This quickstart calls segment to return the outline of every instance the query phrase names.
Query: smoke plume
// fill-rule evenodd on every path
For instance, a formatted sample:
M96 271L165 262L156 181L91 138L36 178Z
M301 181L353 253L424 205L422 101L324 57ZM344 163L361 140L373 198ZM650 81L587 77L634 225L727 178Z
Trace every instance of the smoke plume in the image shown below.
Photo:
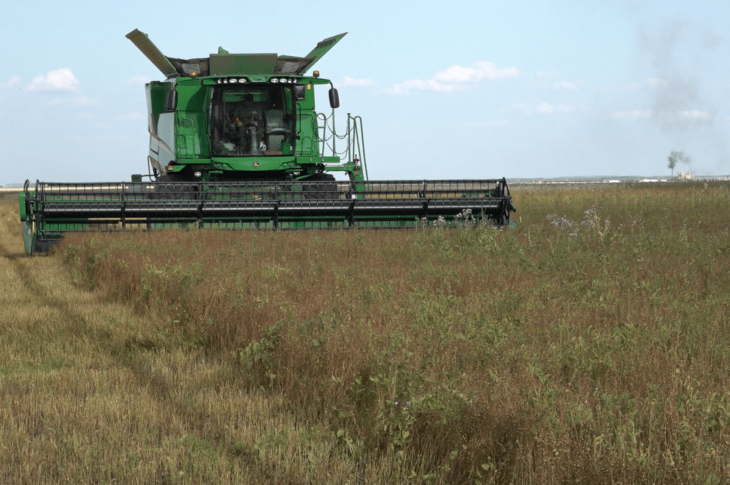
M647 80L654 94L652 106L652 120L656 122L665 130L679 134L690 129L713 124L716 108L707 100L701 98L699 81L692 75L697 71L697 64L702 62L708 53L714 50L722 40L711 32L701 30L697 27L683 20L671 19L666 21L658 34L654 36L643 35L643 44L650 53L656 76Z
M653 69L651 77L646 80L651 93L647 113L650 120L660 129L673 145L689 146L698 151L704 171L714 164L719 171L729 160L725 131L715 125L719 110L717 100L711 98L716 91L707 86L708 79L699 74L708 71L717 60L718 47L722 45L724 39L709 29L686 20L668 19L655 30L651 27L646 28L640 35L642 49ZM669 159L669 168L673 169L679 163L690 164L689 158L681 152L673 152ZM673 157L677 153L685 157Z
M689 165L691 162L690 158L682 151L672 151L668 159L669 163L668 166L672 171L672 177L673 175L673 171L678 163L683 163Z

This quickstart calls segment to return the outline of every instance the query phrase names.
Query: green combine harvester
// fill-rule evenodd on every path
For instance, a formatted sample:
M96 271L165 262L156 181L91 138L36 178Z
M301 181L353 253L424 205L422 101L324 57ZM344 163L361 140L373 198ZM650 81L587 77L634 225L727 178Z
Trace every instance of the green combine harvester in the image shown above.
M335 109L339 107L339 94L329 80L305 73L346 34L341 34L321 41L305 58L272 54L231 54L222 48L207 58L181 59L164 56L145 34L136 29L127 36L167 78L163 81L152 81L146 87L150 140L147 175L132 175L132 182L98 183L59 183L37 182L33 188L27 180L20 198L20 210L26 253L46 252L68 232L90 231L153 230L171 227L190 227L236 229L266 229L390 228L419 227L436 220L446 225L467 213L497 225L510 225L510 212L514 210L506 180L442 180L368 181L361 117L348 115L345 134L335 133ZM329 85L329 103L332 110L328 116L315 110L315 86ZM334 172L343 172L342 180L335 179Z

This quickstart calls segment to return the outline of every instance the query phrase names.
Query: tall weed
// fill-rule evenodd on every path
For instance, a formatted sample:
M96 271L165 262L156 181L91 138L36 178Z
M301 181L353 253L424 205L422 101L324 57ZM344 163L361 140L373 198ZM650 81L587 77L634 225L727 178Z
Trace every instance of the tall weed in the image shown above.
M425 483L560 483L578 481L593 483L704 483L727 478L729 459L730 339L727 332L730 241L727 219L728 189L723 185L656 187L627 186L590 190L514 191L520 210L517 230L497 230L465 217L458 228L429 227L407 232L366 231L301 233L167 231L163 233L68 236L58 249L67 265L111 298L132 303L139 312L166 319L177 336L204 346L210 354L238 366L242 385L285 393L290 409L303 419L326 424L346 452L366 468L381 459L396 459L414 470L411 479Z

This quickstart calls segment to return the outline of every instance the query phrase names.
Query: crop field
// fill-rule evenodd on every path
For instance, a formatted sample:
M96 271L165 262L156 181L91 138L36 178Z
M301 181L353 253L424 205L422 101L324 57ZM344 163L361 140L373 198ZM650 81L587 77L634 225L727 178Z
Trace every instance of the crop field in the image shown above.
M0 194L0 478L0 483L487 484L622 484L729 483L730 470L730 187L727 182L532 189L513 188L516 230L485 228L466 220L460 229L433 227L402 231L312 231L304 232L175 230L68 235L49 256L24 257L15 195Z

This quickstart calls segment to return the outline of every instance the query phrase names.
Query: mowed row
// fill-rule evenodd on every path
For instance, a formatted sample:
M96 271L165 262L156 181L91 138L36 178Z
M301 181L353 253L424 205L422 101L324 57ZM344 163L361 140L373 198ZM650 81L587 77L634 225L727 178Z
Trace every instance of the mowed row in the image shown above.
M353 475L350 465L333 454L328 432L322 429L300 429L290 413L283 412L281 398L245 391L229 374L233 371L222 362L207 358L204 352L172 346L160 351L146 352L144 348L161 330L159 323L134 313L124 305L104 302L95 294L75 285L57 258L24 256L15 193L0 199L0 442L2 449L0 483L300 483L337 474L341 476Z

